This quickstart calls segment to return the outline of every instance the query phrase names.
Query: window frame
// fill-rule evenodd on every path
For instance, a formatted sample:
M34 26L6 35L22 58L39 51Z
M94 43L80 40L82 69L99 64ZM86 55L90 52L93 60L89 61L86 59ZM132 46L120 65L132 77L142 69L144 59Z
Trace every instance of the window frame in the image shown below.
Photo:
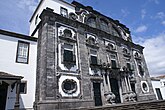
M104 31L109 31L108 22L106 20L102 19L100 19L100 28Z
M16 59L16 63L28 64L29 62L29 54L30 46L30 42L26 42L24 41L18 40L17 46ZM20 43L25 44L27 44L28 48L27 46L28 50L27 48L27 53L26 62L24 62L18 61L19 57L19 51Z
M86 24L90 26L91 27L96 28L97 27L96 18L97 17L89 17L86 22Z
M97 50L90 49L90 55L89 62L90 60L90 65L98 65L98 59ZM95 59L96 61L94 64L92 59Z
M60 15L62 15L64 17L68 17L68 10L66 8L62 7L60 7ZM65 9L66 14L65 12L66 15L63 14L62 11L63 13Z
M19 93L22 94L27 94L27 81L21 81L21 82L19 86ZM20 91L21 87L21 83L22 84L25 83L24 90L23 92Z
M155 88L156 93L158 100L163 100L162 94L160 88Z
M68 48L70 47L63 47L62 52L62 62L66 64L67 63L71 63L75 64L76 62L76 56L75 49L74 45L66 43L65 42L63 46L67 45L72 47ZM65 52L64 54L65 51L72 52L72 59L71 57L72 61L66 60L65 59Z
M113 69L117 69L119 65L118 66L118 62L117 55L115 54L110 54L110 58L111 68ZM116 67L114 67L112 66L112 62L114 62Z

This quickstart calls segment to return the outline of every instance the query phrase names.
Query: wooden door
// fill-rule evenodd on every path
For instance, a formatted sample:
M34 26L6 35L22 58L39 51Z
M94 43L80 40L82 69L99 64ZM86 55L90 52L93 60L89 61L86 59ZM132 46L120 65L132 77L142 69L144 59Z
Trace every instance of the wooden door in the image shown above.
M93 83L94 94L95 106L102 106L101 92L100 89L100 83Z

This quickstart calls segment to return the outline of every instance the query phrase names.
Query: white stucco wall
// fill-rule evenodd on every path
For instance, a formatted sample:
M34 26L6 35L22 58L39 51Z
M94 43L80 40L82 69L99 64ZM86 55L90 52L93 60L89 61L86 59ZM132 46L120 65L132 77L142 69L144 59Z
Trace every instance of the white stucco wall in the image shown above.
M151 80L154 91L154 92L156 95L157 100L158 98L155 88L160 88L161 94L164 101L165 99L165 86L162 86L161 83L161 79L160 81L158 80ZM164 80L165 82L165 79Z
M69 4L59 0L43 0L43 1L39 7L30 23L30 31L29 35L31 35L35 29L37 25L40 21L40 17L39 19L38 17L37 24L35 24L35 21L37 14L39 17L42 12L44 8L45 10L47 6L48 7L54 10L55 13L60 14L60 7L66 8L68 11L68 15L71 11L72 12L74 13L75 11L75 7ZM37 35L37 33L34 37L37 37L39 36L35 36Z
M163 99L165 100L165 78L160 80L161 86L161 90Z
M0 53L1 51L0 58L0 71L1 71L15 75L19 76L23 76L24 78L22 79L27 81L27 93L25 94L21 94L20 97L21 100L20 101L21 103L20 108L24 107L27 108L32 108L35 96L35 92L36 76L36 66L37 48L37 42L28 40L20 39L15 37L11 37L4 35L0 34ZM31 43L30 44L29 55L29 63L27 64L20 63L16 63L16 57L18 40L19 40ZM11 90L11 86L9 86L8 89L7 104L6 109L11 109L13 108L13 104L15 101L15 96L13 95L15 92L15 87L12 93Z

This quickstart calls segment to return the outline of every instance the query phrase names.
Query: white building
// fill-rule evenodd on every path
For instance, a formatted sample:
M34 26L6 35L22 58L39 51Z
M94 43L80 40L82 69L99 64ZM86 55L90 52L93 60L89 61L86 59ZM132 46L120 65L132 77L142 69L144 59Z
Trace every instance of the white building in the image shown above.
M35 38L28 36L12 32L1 30L0 31L0 53L1 51L0 58L0 106L1 110L5 110L14 109L14 106L21 105L18 107L23 108L32 109L33 107L33 103L35 98L35 94L36 74L36 68L37 48L37 38ZM16 88L20 91L20 95L17 95L17 93ZM18 87L17 85L20 81L20 88L17 88ZM17 101L19 96L19 104Z
M164 76L154 77L151 78L151 81L153 86L154 92L156 95L157 100L165 100L165 74Z
M38 31L37 26L41 20L40 19L39 17L43 10L47 8L51 9L56 13L64 16L68 16L68 13L75 13L75 6L72 4L68 3L63 0L40 0L40 1L37 7L30 20L30 31L29 35L31 36L38 37Z

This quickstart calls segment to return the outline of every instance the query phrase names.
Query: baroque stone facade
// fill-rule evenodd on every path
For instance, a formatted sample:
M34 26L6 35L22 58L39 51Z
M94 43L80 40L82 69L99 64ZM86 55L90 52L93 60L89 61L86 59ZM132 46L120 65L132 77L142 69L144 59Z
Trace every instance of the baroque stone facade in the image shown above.
M49 109L47 110L57 109L76 108L80 107L99 106L115 104L122 103L126 103L142 101L155 100L155 96L153 90L145 60L143 54L143 47L139 45L133 43L129 29L118 21L107 17L94 10L88 6L86 7L79 3L75 1L71 3L76 6L76 13L69 13L68 17L57 14L53 12L53 10L48 8L44 10L40 16L41 20L38 26L39 32L38 31L38 37L37 76L35 109L42 110Z

